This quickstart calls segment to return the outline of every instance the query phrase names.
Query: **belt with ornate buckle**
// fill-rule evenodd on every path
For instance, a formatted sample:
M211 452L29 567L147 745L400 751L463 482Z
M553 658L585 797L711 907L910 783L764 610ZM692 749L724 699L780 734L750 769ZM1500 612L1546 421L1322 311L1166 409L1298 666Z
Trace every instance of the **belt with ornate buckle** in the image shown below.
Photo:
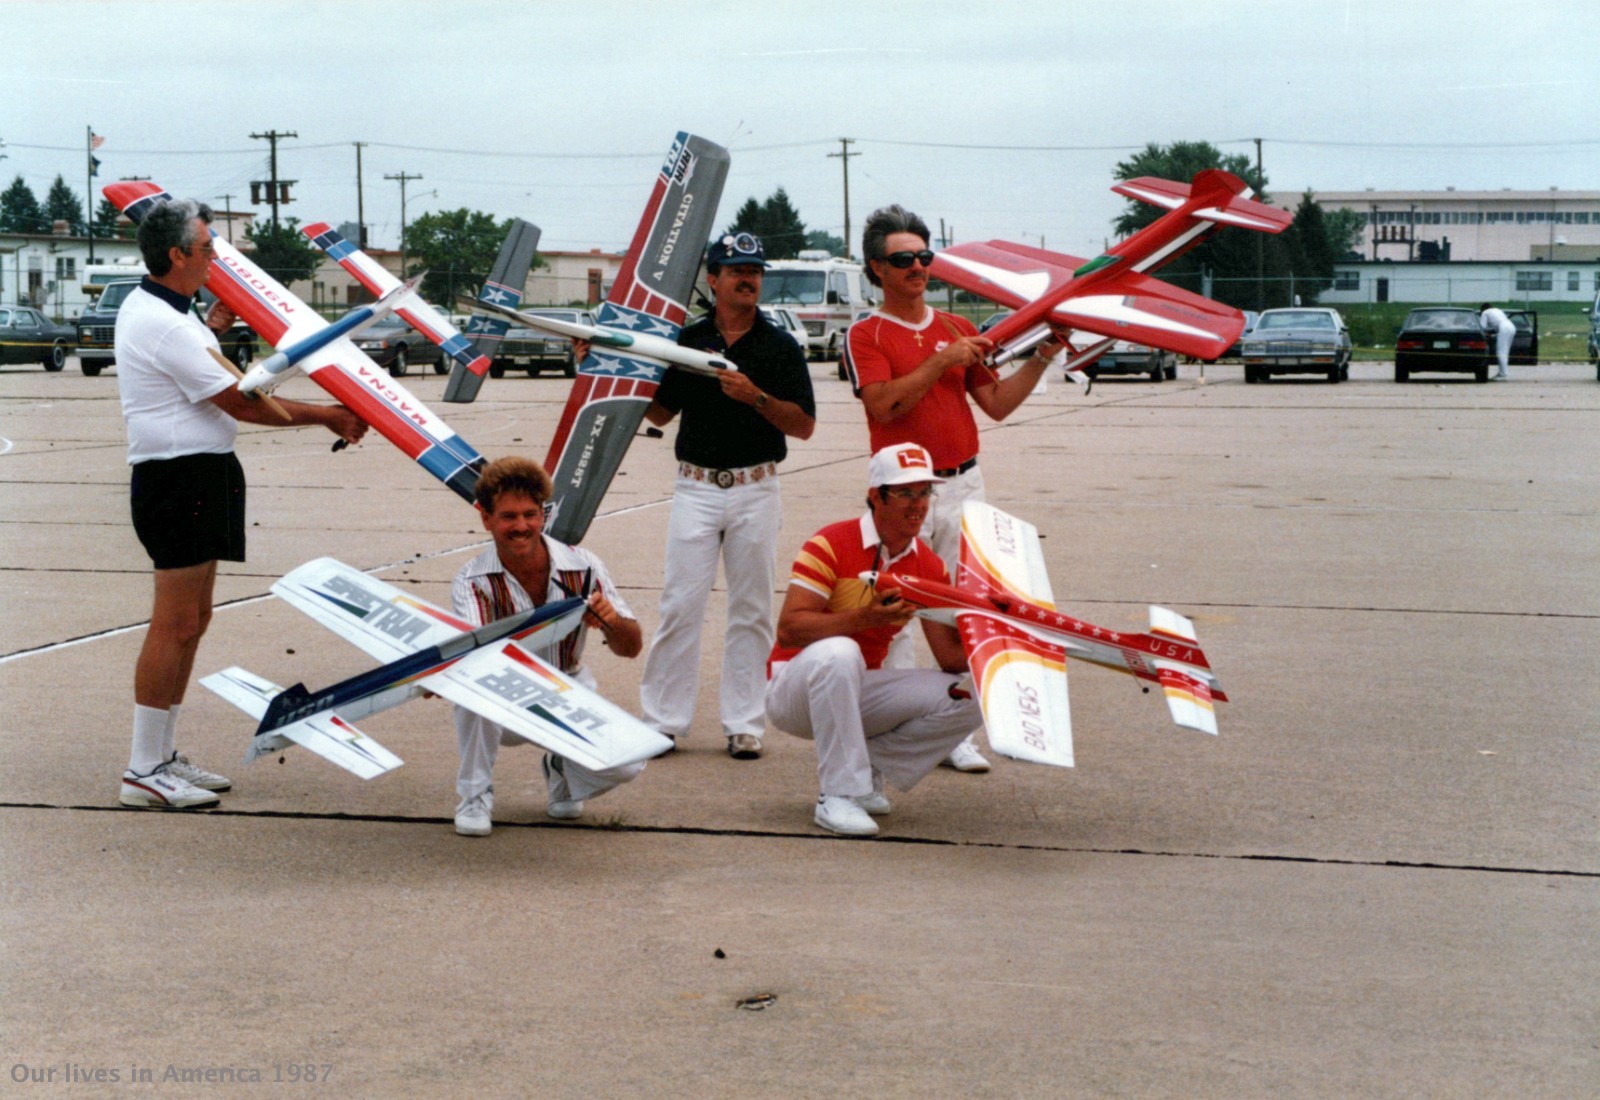
M714 485L719 488L726 489L739 485L755 483L777 475L777 466L774 461L742 468L724 469L706 468L686 462L679 462L679 476Z

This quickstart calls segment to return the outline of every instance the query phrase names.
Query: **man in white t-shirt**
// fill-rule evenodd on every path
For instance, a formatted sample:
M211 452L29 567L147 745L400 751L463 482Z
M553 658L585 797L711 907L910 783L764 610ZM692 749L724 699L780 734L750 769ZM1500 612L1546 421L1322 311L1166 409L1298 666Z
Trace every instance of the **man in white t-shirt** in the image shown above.
M238 391L236 375L221 361L216 333L232 325L233 312L218 302L204 323L191 310L193 299L209 277L213 255L209 208L190 199L157 204L142 218L137 239L149 274L122 304L116 323L115 355L122 410L128 427L133 526L154 564L154 606L136 668L132 748L118 798L123 805L158 808L201 808L218 804L217 793L232 786L226 778L196 766L175 750L176 723L200 640L210 620L217 560L244 561L244 477L233 450L237 421L281 425L286 421ZM280 400L289 425L323 425L349 443L360 442L367 425L342 405L323 406Z

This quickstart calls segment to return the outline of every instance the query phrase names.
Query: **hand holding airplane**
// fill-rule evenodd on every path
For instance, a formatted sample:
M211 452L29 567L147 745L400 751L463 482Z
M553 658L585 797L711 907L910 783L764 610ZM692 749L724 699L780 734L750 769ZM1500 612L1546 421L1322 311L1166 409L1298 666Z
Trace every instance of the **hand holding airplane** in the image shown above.
M1150 608L1151 633L1121 633L1077 619L1055 609L1036 527L987 504L970 500L963 507L959 576L957 586L895 574L862 574L868 584L893 584L889 592L917 609L917 614L954 626L959 631L982 708L990 744L998 753L1033 762L1072 767L1073 761L1065 657L1076 657L1162 685L1175 724L1215 735L1217 730L1213 701L1226 701L1187 618L1155 605Z

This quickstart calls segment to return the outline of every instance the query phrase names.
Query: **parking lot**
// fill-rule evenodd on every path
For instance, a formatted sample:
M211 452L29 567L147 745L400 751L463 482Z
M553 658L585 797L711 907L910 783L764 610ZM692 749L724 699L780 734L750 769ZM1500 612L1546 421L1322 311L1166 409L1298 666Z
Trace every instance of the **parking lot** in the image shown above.
M989 499L1042 531L1058 604L1106 626L1143 629L1148 602L1189 615L1228 695L1215 739L1173 727L1159 696L1096 666L1070 667L1077 768L1059 771L999 759L987 776L940 771L895 802L878 840L843 841L811 826L816 764L811 744L771 732L763 760L735 763L724 754L714 715L721 585L713 592L696 737L570 824L546 819L536 749L502 753L492 837L453 834L455 742L444 702L415 703L362 723L407 765L366 784L301 751L242 767L249 720L196 685L185 702L183 749L236 784L219 811L191 815L125 810L115 804L151 576L128 519L124 439L114 377L0 369L0 851L5 859L3 1029L15 1095L217 1092L216 1084L160 1083L167 1070L233 1069L226 1095L286 1096L289 1067L314 1066L325 1095L1059 1097L1587 1097L1600 1092L1600 794L1600 385L1587 362L1514 369L1506 385L1446 377L1396 386L1391 364L1355 361L1345 384L1295 377L1246 386L1238 363L1181 366L1176 382L1102 378L1088 395L1058 379L981 437ZM378 438L336 455L325 432L243 429L238 449L251 483L249 563L224 565L197 676L237 663L281 682L319 686L369 667L359 653L265 593L281 573L328 554L446 605L450 578L485 538L473 512ZM785 560L815 528L861 510L867 441L861 409L830 363L812 363L819 429L783 466ZM637 439L589 536L649 633L654 628L673 468L668 436ZM473 406L442 405L443 377L415 373L405 383L485 454L544 454L570 383L555 375L490 380ZM634 710L641 666L589 647L602 691ZM120 1088L72 1083L67 1066L117 1072ZM281 392L316 401L317 387L297 378ZM770 993L764 1012L736 1005Z

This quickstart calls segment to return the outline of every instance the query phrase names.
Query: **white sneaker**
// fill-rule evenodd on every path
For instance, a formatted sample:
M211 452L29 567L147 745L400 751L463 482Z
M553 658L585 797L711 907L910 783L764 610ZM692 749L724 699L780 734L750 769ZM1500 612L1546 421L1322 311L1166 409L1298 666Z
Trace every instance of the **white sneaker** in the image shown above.
M465 836L488 836L492 831L492 791L462 800L456 811L454 825L456 833Z
M215 792L228 791L231 787L231 781L225 777L194 765L187 757L175 752L165 765L167 773L182 779L201 789Z
M962 772L977 773L990 771L991 764L977 749L973 737L969 736L954 748L942 764Z
M875 816L882 816L887 815L891 812L892 804L885 794L883 788L883 776L875 768L872 773L873 789L869 795L857 796L853 799L859 806L869 814Z
M141 776L131 770L125 771L122 777L119 801L122 805L136 807L190 809L215 807L220 801L215 793L195 786L184 779L169 772L168 765L164 763L149 774Z
M573 799L564 775L564 759L547 753L542 762L548 790L547 816L559 820L574 820L580 818L584 811L584 801Z
M849 836L872 836L878 833L878 826L856 799L848 796L836 796L820 795L814 814L814 822L824 829L837 834Z

